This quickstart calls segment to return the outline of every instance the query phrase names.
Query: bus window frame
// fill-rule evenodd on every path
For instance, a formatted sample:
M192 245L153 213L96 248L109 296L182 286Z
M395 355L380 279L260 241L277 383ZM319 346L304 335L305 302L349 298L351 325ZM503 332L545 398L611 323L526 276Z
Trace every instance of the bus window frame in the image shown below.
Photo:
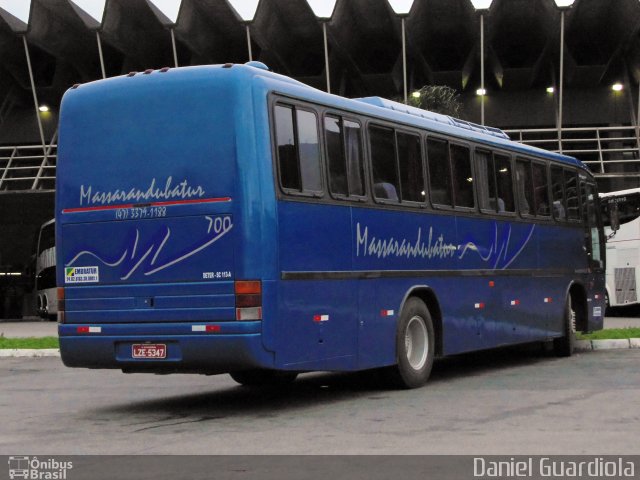
M479 213L476 182L477 176L473 159L474 144L464 140L456 139L456 141L449 141L449 146L448 151L451 176L450 178L451 182L453 210L458 212L467 213ZM451 147L454 146L461 147L467 149L467 158L471 173L471 192L474 205L471 207L456 205L456 192L454 178L454 173L453 158L451 152Z
M427 174L427 195L426 195L433 210L437 211L454 212L455 210L453 205L454 201L453 194L452 175L450 157L450 139L443 135L434 134L430 131L428 131L423 140L426 163L425 163ZM446 158L449 166L449 184L451 201L452 205L449 205L437 202L433 199L433 191L431 182L430 159L428 143L430 141L434 141L444 143L445 145Z
M495 157L498 155L509 158L511 182L511 193L514 207L514 211L508 211L500 212L496 206L496 210L488 209L480 208L480 192L477 183L478 179L477 172L474 178L474 187L476 194L476 204L481 214L488 216L495 216L499 218L517 218L518 214L518 199L514 190L515 184L514 176L515 172L514 165L514 157L511 153L501 150L493 149L482 144L476 144L473 153L473 166L476 170L478 167L475 155L478 151L488 154L494 166L494 181L497 195L498 191L497 186L498 183Z
M320 120L320 116L318 110L313 105L287 98L286 100L276 96L269 104L269 117L271 129L272 147L278 186L281 192L287 196L312 199L321 199L326 197L327 186L324 163L324 147L321 135L322 131L319 124ZM301 110L314 114L318 136L320 177L322 191L306 190L302 189L302 173L300 167L300 153L299 153L297 110ZM301 190L298 190L286 187L282 184L281 165L277 140L278 139L277 124L275 117L275 109L279 106L292 109L293 115L294 144L296 148L296 153L300 177Z
M422 132L408 129L409 128L394 128L394 138L396 146L396 160L398 168L399 180L401 192L400 200L400 204L415 208L426 208L428 195L427 193L426 162ZM424 194L422 201L404 200L402 192L402 180L400 168L400 163L398 143L398 133L400 133L417 137L420 151L420 156L422 175L422 190Z
M269 104L269 115L272 128L271 136L274 140L272 149L280 196L284 198L338 205L349 202L378 208L411 211L420 209L437 213L470 216L477 218L493 217L502 220L515 219L531 223L547 223L576 226L583 225L582 201L578 201L579 219L568 219L564 221L556 219L551 208L548 216L522 213L518 191L516 167L519 159L527 162L531 179L531 188L533 193L533 162L544 165L547 178L547 194L550 202L552 198L550 169L552 165L559 167L575 176L578 185L582 180L590 178L588 173L573 165L551 159L540 158L520 152L506 150L478 141L458 137L424 128L420 128L363 113L354 112L303 101L273 91ZM281 184L274 113L276 105L308 111L315 114L316 125L320 130L320 162L323 190L322 195L315 195L294 190L283 188ZM400 194L399 201L377 198L374 194L374 189L369 132L370 125L391 129L394 137L396 160L396 169L399 169L397 143L397 133L416 135L420 141L425 197L423 202L403 201ZM359 124L361 133L360 143L365 195L361 196L333 194L329 191L329 176L324 127L324 119L326 115L340 117L342 122L349 121ZM446 146L447 160L452 174L451 145L456 145L467 149L473 178L473 191L474 207L467 207L435 203L432 198L428 145L429 140L443 142ZM515 212L501 212L480 208L476 159L475 155L476 149L490 154L495 166L495 155L508 157L511 170L511 185ZM453 189L453 175L450 174L451 202L455 204L455 193ZM563 181L563 188L567 199L567 185ZM402 181L398 171L398 182Z
M573 174L576 181L576 189L578 196L578 219L570 219L568 212L569 212L568 203L569 198L567 190L567 183L566 180L563 184L565 189L567 202L567 223L574 225L582 225L583 221L582 204L580 194L580 182L585 178L590 178L586 176L581 177L579 169L566 165L561 165L563 168L563 174L565 170Z
M367 147L366 159L365 163L369 171L368 180L373 204L398 207L408 207L412 209L425 209L429 206L428 197L426 162L426 153L424 149L424 131L417 129L413 129L409 128L403 124L395 124L377 119L369 119L366 123ZM370 130L371 126L386 129L390 129L393 133L395 159L395 163L398 179L398 191L399 197L397 201L389 199L380 198L375 195L375 180L373 176L372 151ZM425 194L423 202L419 202L408 200L403 200L399 157L398 142L397 137L398 133L415 136L419 140L421 165L423 178L423 187Z
M548 173L550 193L551 208L551 212L554 222L562 224L568 223L568 216L567 197L566 184L564 180L564 170L562 165L555 162L549 162ZM555 209L553 205L555 201L553 191L553 178L552 171L554 168L559 170L562 178L560 185L562 189L562 196L563 202L562 206L565 210L565 214L564 219L557 217Z
M362 118L357 117L352 113L338 110L331 108L320 108L319 118L320 118L322 153L321 163L324 167L326 191L329 198L341 202L355 202L364 203L368 201L367 170L367 152L365 149L365 123ZM343 160L346 162L346 157L344 131L344 122L349 121L359 125L360 133L359 137L360 155L362 170L364 195L352 195L350 192L350 185L348 179L348 170L346 179L348 194L346 195L332 192L330 186L330 173L326 133L324 121L328 117L336 117L340 119L341 133L341 143Z
M537 159L531 158L532 187L533 187L534 200L536 204L536 211L535 218L544 221L554 221L552 207L551 183L550 174L550 162ZM538 203L535 197L536 193L536 188L534 174L534 165L536 164L541 165L546 179L546 197L549 213L545 215L537 213Z

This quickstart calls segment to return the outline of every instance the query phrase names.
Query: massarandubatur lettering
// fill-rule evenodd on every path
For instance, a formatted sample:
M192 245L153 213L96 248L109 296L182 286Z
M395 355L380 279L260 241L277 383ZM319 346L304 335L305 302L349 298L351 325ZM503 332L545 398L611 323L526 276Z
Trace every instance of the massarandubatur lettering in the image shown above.
M205 190L201 185L191 186L186 179L176 184L173 183L173 177L169 176L164 184L164 188L156 185L156 178L153 178L149 186L145 191L137 188L125 189L117 189L110 191L103 191L95 190L91 184L87 186L83 185L80 186L80 205L106 205L114 203L127 202L154 201L178 199L184 200L194 198L199 198L205 196Z

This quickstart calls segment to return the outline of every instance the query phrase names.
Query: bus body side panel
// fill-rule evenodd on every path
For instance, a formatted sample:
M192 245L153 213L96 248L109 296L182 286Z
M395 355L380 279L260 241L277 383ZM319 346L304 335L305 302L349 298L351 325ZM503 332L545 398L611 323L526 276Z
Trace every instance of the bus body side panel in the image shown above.
M281 280L280 293L280 311L277 321L278 340L276 360L279 366L290 368L297 366L302 369L350 369L355 367L357 344L357 280L328 278L331 272L351 272L351 209L347 206L332 206L290 201L279 202L279 228L280 266L284 276L292 272L298 273L303 272L303 278Z
M551 239L560 243L582 233L577 229L561 229L541 224L527 224L515 221L466 218L420 212L400 216L392 211L354 209L354 270L370 272L379 279L361 279L359 346L361 367L393 362L395 326L404 296L413 288L429 288L435 295L443 315L444 354L449 354L544 339L561 335L565 294L577 263L584 256L580 252L552 251L539 255L540 245L547 245ZM556 270L542 276L539 265Z
M636 218L629 222L621 224L619 228L606 244L606 282L610 305L614 307L640 303L640 219ZM611 228L605 229L605 235L611 235Z

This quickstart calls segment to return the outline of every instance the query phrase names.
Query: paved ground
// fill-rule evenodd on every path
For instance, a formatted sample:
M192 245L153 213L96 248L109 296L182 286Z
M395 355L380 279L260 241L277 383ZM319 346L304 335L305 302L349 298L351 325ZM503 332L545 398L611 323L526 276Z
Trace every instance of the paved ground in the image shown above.
M23 337L34 337L57 336L57 322L37 320L5 320L0 322L0 335L8 338Z
M588 352L561 359L532 349L467 355L436 362L431 383L422 389L403 391L381 389L370 375L306 374L285 391L264 391L238 387L228 376L152 375L126 375L119 372L68 369L56 358L32 359L0 358L0 407L5 414L0 425L0 454L161 454L403 454L592 454L637 454L640 418L632 408L640 397L640 350Z
M0 336L4 336L8 338L23 337L34 337L53 336L57 335L57 322L38 320L0 320ZM605 317L605 328L615 328L636 327L640 328L640 317Z

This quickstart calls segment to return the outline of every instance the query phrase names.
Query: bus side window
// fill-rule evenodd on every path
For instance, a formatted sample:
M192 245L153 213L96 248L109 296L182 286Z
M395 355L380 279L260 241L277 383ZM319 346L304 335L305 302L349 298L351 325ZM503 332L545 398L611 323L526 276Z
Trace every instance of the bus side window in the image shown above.
M586 246L590 256L590 267L600 269L604 267L603 257L603 252L598 219L597 196L596 190L594 185L580 182L582 206L583 220L585 228L585 238Z
M359 123L345 119L343 123L344 125L344 140L345 156L347 167L347 175L350 195L361 196L365 196L364 177L364 167L361 146L361 128Z
M471 166L470 152L468 147L459 145L451 144L450 148L451 164L453 184L453 194L455 206L460 207L473 208L475 204L473 192L473 176Z
M322 190L322 183L321 176L319 138L316 115L312 112L295 108L291 106L275 105L275 121L277 148L277 153L281 187L291 193L296 192L310 194L319 194Z
M451 170L448 155L448 142L432 138L427 138L427 154L431 200L434 204L451 206L453 204L452 200L451 183Z
M399 201L400 197L400 188L398 178L398 173L394 133L393 129L372 125L369 128L369 132L371 148L371 159L374 188L374 196L378 199L395 201Z
M483 210L497 212L497 203L494 166L492 156L488 151L475 150L476 170L476 186L478 193L479 206Z
M364 179L361 147L360 124L344 119L338 116L327 115L324 120L326 149L329 174L330 193L343 196L361 196L365 195L364 184Z
M301 181L296 152L293 115L293 108L277 105L275 108L275 116L277 143L277 150L281 185L283 188L300 191L301 189Z
M532 184L531 173L531 166L529 160L517 159L516 164L516 183L518 199L521 214L528 215L535 215L535 207Z
M512 169L510 156L495 154L494 156L495 162L498 203L501 199L504 206L504 210L498 209L499 213L503 212L514 213L515 211L515 204L513 190Z
M580 211L578 191L577 186L578 184L576 171L565 169L564 172L564 180L566 192L567 208L567 217L569 220L578 221L580 220Z
M546 217L550 216L549 195L547 170L544 164L533 162L532 165L532 175L534 191L534 199L536 207L536 215Z
M562 168L555 166L551 166L551 182L553 213L554 218L559 221L566 221L566 201L564 187L564 177Z
M420 202L424 202L425 198L425 190L420 136L399 132L397 132L396 136L401 184L401 195L403 201Z

